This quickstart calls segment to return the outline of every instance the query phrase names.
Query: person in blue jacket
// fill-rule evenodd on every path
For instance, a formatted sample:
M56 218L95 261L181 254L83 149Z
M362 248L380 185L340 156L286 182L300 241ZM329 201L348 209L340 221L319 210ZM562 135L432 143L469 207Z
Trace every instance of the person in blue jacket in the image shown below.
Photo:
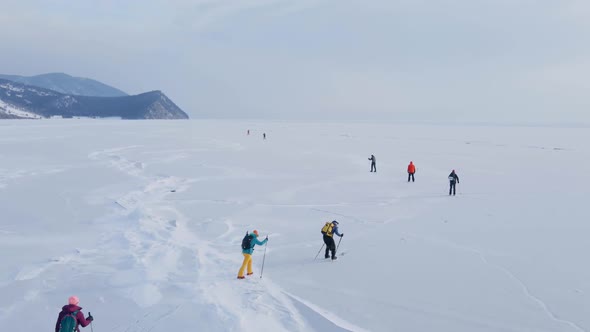
M255 245L259 245L261 246L267 243L268 239L268 235L262 242L257 239L259 234L257 230L252 231L254 232L247 234L242 243L242 251L244 258L243 263L239 271L237 279L244 279L244 271L247 266L247 275L253 275L252 266L252 255Z

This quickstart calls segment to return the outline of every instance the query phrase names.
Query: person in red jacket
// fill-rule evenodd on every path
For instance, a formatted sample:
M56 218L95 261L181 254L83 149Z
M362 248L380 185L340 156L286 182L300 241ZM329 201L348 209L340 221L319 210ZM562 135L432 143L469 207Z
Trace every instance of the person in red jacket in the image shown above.
M415 166L411 160L409 165L407 169L408 175L408 182L410 182L410 177L413 183L414 181L414 174L416 170Z
M62 306L62 311L59 313L55 329L55 332L60 332L62 323L65 324L65 320L66 316L71 315L75 318L75 331L80 332L79 325L86 327L93 321L93 317L89 314L86 319L81 311L82 307L78 307L79 301L78 296L71 296L68 300L68 305Z

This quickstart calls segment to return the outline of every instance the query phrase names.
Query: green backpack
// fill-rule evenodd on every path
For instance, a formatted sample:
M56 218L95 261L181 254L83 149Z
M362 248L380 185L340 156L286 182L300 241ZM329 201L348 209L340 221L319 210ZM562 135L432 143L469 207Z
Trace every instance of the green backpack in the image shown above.
M74 311L74 312L66 314L62 319L60 323L60 327L59 332L74 332L76 331L77 321L76 316L79 311Z

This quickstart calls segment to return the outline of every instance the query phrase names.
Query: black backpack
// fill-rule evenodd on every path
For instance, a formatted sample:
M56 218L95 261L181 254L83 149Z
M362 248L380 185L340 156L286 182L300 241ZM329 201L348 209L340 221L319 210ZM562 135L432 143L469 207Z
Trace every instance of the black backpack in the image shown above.
M247 231L246 234L242 241L242 245L241 246L243 250L251 249L251 242L254 236L250 234L249 235Z

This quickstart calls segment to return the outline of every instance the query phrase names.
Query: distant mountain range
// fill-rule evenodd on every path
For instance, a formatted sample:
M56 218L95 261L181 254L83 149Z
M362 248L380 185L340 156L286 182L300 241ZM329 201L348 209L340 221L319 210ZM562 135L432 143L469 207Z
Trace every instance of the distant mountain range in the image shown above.
M87 96L108 97L128 96L125 92L92 79L75 77L62 73L48 73L50 74L45 74L27 77L15 75L8 75L0 74L0 79L4 79L19 83L43 88L66 94Z
M188 115L184 112L160 91L153 91L132 96L109 97L83 96L62 93L41 87L28 85L0 78L0 118L45 118L60 116L65 118L80 117L118 117L124 119L188 119Z
M45 118L59 116L66 118L79 117L91 117L95 118L108 117L118 117L124 119L188 119L188 115L160 91L153 91L132 96L128 95L122 91L91 79L74 77L59 73L27 77L12 75L0 75L0 119L39 118Z

